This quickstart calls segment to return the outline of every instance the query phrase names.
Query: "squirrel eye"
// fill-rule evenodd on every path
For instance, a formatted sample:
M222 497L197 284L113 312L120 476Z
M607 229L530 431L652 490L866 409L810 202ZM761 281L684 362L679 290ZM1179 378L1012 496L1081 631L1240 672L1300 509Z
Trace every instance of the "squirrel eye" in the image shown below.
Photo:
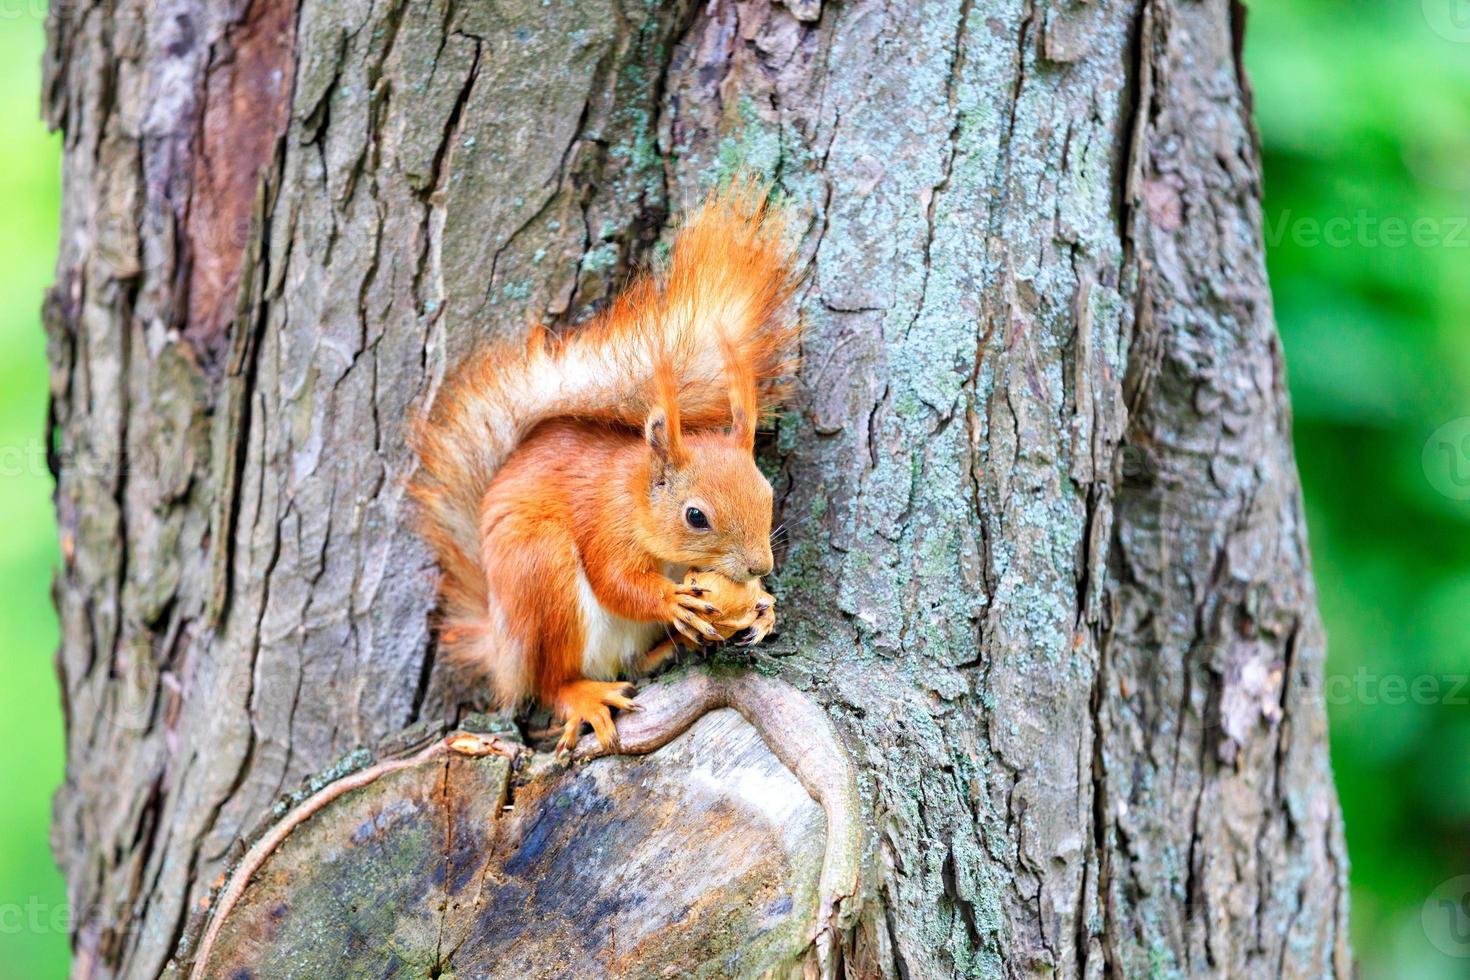
M695 507L687 507L684 512L684 518L687 524L692 528L698 530L704 530L709 529L710 525L707 516L699 509Z

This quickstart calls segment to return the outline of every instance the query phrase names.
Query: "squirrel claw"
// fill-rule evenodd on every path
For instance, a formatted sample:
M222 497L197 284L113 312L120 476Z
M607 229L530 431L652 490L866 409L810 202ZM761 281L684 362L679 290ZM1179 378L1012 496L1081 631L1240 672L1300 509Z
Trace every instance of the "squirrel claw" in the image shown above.
M565 763L570 761L572 749L576 741L576 730L580 728L580 723L575 724L569 720L563 727L562 733L555 746L554 753L559 762Z
M722 639L719 631L697 611L681 603L676 605L671 622L682 634L698 643L709 642L718 642ZM700 603L700 611L704 608L706 604Z
M681 594L675 594L675 615L680 615L685 611L701 616L717 618L721 611L708 601L697 599L692 596Z
M758 606L758 612L754 621L749 628L748 638L742 641L742 645L752 646L764 640L772 631L775 625L774 603L765 603L763 608Z
M670 622L680 635L690 643L693 648L697 648L701 645L702 641L701 637L690 627L686 626L681 620L675 619Z

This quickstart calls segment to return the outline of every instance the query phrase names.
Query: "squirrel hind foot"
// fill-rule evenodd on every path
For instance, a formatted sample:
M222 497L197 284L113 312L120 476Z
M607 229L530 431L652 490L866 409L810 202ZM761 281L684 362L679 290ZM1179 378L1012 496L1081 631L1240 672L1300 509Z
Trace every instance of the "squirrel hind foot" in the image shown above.
M583 679L566 683L559 688L553 700L556 714L564 720L561 736L555 749L559 756L570 752L575 745L584 723L590 725L605 750L615 752L619 750L617 732L612 720L611 708L634 712L639 706L628 696L633 690L629 682L602 682Z

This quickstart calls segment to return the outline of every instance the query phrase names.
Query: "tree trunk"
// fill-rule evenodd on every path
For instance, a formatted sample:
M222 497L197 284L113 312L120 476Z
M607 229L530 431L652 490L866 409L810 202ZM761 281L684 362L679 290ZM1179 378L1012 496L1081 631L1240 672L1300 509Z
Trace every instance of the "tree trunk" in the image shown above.
M794 210L810 275L799 299L806 323L800 389L763 454L788 531L774 580L783 634L754 657L823 707L855 760L875 887L841 960L849 976L1347 976L1347 862L1327 754L1322 685L1324 642L1313 594L1281 362L1262 259L1259 161L1239 57L1244 13L1236 0L827 2L452 0L77 0L52 13L45 111L65 135L63 226L56 286L48 302L57 501L64 561L57 583L69 760L53 831L74 908L76 977L155 977L249 829L308 774L421 720L452 720L481 703L475 686L436 662L429 627L435 571L407 523L405 421L477 336L520 332L536 316L571 330L655 252L680 208L739 166L771 177Z

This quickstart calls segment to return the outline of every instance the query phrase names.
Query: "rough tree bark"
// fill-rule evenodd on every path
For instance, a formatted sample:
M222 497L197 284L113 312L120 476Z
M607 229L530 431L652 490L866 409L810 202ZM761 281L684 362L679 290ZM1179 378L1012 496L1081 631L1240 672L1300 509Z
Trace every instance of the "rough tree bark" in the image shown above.
M421 719L452 719L476 703L474 689L436 663L428 626L434 570L406 525L404 421L476 334L517 332L536 315L571 329L658 248L677 209L739 165L770 176L793 206L811 274L800 301L807 324L800 390L764 453L790 533L778 559L783 635L757 658L826 708L857 761L878 891L844 951L851 976L1315 976L1348 974L1346 859L1325 741L1323 656L1262 249L1259 164L1240 59L1244 12L1235 0L916 0L912 3L694 0L79 0L53 5L45 106L65 138L63 227L56 285L47 304L62 567L56 586L69 758L52 840L73 901L77 977L156 976L245 831L307 774Z

